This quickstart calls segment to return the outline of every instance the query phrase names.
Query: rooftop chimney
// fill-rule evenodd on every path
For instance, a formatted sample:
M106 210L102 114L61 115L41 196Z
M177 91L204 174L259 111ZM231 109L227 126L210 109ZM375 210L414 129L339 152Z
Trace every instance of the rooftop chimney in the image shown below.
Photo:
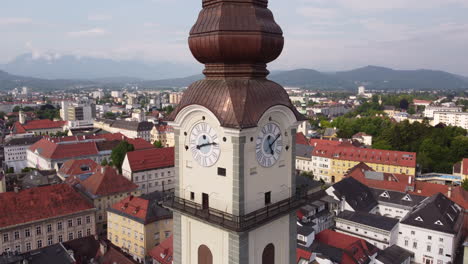
M447 196L449 197L447 198L452 198L452 188L453 187L449 186Z

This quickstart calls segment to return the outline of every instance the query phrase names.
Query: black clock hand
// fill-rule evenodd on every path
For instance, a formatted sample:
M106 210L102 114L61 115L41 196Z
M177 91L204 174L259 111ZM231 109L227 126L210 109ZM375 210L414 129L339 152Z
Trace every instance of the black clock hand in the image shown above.
M213 145L217 145L217 143L213 142L211 143L206 143L199 145L198 145L195 147L199 150L203 147Z
M269 144L269 147L271 151L271 155L274 155L274 151L273 151L272 147L279 138L281 135L282 134L278 134L272 143Z

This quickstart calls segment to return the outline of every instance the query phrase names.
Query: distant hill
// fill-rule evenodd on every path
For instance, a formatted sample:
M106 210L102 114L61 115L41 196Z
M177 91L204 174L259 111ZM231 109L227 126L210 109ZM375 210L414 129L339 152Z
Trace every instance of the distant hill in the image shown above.
M346 71L331 73L325 73L310 69L300 69L288 71L277 71L272 73L268 78L285 86L292 86L324 90L354 90L361 85L365 85L368 89L389 90L406 90L410 89L421 90L459 90L468 88L468 82L467 78L441 71L427 70L395 70L387 68L375 66L367 66L367 67ZM184 78L142 82L143 86L168 87L184 87L188 86L195 81L203 78L203 75L197 75Z
M91 86L97 84L90 81L76 80L51 80L19 76L10 74L6 72L0 70L0 90L10 90L19 87L25 86L36 89L41 90L48 91L61 90L80 87Z
M126 76L133 78L152 80L185 76L200 72L201 66L193 65L185 65L168 62L148 63L132 60L125 60L119 61L108 59L85 57L79 57L71 55L41 54L39 57L29 53L18 56L10 62L4 65L0 65L0 69L13 74L45 79L91 79L112 78Z

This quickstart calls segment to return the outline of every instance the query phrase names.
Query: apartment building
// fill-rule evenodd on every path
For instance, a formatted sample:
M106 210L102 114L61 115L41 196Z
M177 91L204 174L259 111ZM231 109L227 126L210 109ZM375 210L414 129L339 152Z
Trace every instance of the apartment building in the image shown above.
M18 192L9 192L0 194L0 216L0 248L2 252L26 252L59 243L90 235L95 235L95 207L72 188L66 184L59 184L43 187L39 187Z
M160 199L130 196L113 205L108 211L108 231L107 238L113 243L132 255L135 260L142 261L149 255L149 251L155 246L172 235L172 212L158 205Z
M456 126L461 127L465 129L468 129L468 112L435 112L434 115L434 125L440 124L441 123L450 126Z
M22 137L12 138L6 141L4 146L5 168L13 168L15 172L19 172L28 165L26 155L27 149L32 145L43 138L40 136L33 136L31 137Z
M174 147L168 148L156 148L138 151L128 152L124 160L122 167L122 174L127 178L139 186L139 190L144 194L156 191L166 191L174 188L175 174L175 165Z
M437 106L428 106L427 108L426 106L424 113L424 117L429 118L434 118L436 112L449 112L456 113L461 112L463 111L461 107L455 107Z

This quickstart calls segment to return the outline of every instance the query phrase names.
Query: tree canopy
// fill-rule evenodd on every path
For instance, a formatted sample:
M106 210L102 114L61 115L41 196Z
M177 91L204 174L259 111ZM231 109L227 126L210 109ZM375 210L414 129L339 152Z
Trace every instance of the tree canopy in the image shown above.
M121 174L122 172L122 165L125 158L127 152L134 151L135 149L133 145L125 141L123 141L112 150L111 156L112 164L118 169Z

